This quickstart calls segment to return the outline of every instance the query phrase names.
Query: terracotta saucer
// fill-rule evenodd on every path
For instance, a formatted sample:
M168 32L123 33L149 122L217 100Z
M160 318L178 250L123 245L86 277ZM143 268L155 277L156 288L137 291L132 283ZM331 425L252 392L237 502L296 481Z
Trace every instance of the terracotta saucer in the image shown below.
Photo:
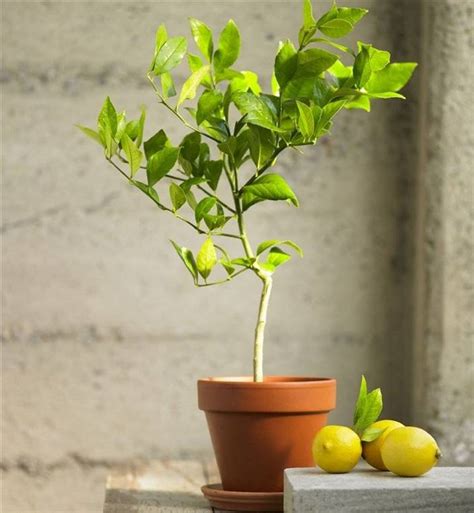
M283 512L283 492L250 492L228 491L223 490L221 484L208 484L201 488L202 492L210 503L212 507L224 510L235 511L242 511L266 513L267 512Z

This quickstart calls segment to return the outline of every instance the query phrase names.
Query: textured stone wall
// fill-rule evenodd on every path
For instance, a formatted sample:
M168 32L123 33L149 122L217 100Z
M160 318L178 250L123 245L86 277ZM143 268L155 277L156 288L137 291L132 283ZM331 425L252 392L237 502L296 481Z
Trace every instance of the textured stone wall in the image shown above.
M132 116L144 102L149 108L148 134L163 126L177 142L183 133L157 104L144 78L158 24L165 21L171 34L188 34L187 15L205 19L216 31L232 16L240 27L244 43L239 67L260 71L267 85L279 38L296 37L300 16L299 2L16 2L3 4L3 247L2 415L4 512L99 512L107 467L123 460L156 457L203 457L211 450L204 419L196 407L195 381L199 376L249 373L259 285L250 275L220 288L195 290L168 242L170 237L196 249L200 241L187 228L153 208L106 166L98 148L75 130L73 123L93 124L106 93ZM292 238L305 248L305 259L292 261L276 275L266 340L266 373L334 375L339 381L338 408L330 420L348 424L361 372L366 374L371 385L383 387L387 415L409 421L413 414L411 397L416 201L420 112L418 102L420 78L419 74L407 90L408 101L377 104L372 113L346 112L339 117L332 137L302 154L285 154L278 168L293 186L302 201L299 210L275 204L257 206L249 222L252 242L273 238ZM344 3L371 8L371 18L361 24L359 38L392 50L394 60L419 60L421 17L419 2L392 0ZM431 406L422 414L418 401L416 409L422 423L433 417ZM468 274L468 262L459 262L458 272ZM327 8L330 2L314 2L316 10ZM436 278L435 265L425 279ZM458 186L458 195L466 194L466 187ZM456 308L467 312L466 302Z
M420 423L424 424L441 440L447 462L454 464L473 464L473 378L474 290L473 177L474 119L468 84L474 80L472 55L474 48L472 39L473 3L460 0L442 0L425 3L423 15L423 55L424 69L421 79L421 118L417 232L417 308L414 353L415 368L414 377L414 418Z

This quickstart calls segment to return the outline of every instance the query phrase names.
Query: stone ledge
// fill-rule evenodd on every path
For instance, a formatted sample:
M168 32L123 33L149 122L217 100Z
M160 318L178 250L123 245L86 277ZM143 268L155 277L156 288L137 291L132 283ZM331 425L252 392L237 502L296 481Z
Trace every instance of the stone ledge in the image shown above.
M371 513L394 512L461 513L474 511L474 468L436 467L427 475L417 478L401 478L387 472L379 472L363 466L348 474L329 474L314 468L289 469L285 471L285 513L353 513L358 512Z
M211 481L215 482L219 480L215 463L187 460L165 460L139 464L132 464L114 469L107 480L103 513L179 513L212 513L208 503L201 493L200 488L203 484Z

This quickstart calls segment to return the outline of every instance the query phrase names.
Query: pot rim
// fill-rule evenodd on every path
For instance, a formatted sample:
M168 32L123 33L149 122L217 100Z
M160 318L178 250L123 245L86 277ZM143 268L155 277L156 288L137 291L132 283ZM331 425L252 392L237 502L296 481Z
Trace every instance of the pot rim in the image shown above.
M314 387L332 385L336 383L336 379L327 377L314 377L291 375L272 375L264 377L264 382L254 382L252 376L234 376L212 377L202 378L198 380L198 384L202 386L207 386L223 388L299 388Z
M263 413L267 412L278 413L327 412L334 409L336 401L336 380L331 378L322 378L298 376L267 376L264 382L253 382L252 376L242 376L238 377L212 377L198 380L198 405L200 409L209 412L252 412Z

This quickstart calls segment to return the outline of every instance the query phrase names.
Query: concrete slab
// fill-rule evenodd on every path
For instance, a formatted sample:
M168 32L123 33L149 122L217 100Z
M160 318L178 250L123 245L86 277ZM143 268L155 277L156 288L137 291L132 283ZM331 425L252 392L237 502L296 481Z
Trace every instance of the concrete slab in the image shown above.
M179 512L200 513L210 513L211 509L208 502L201 494L200 487L206 483L219 481L217 469L213 463L193 461L168 460L170 461L156 461L142 465L131 465L119 467L112 471L107 480L104 509L103 513L140 513L145 511L149 513L175 513Z
M357 512L374 513L392 512L457 513L474 511L474 468L443 467L436 468L424 476L417 478L401 478L387 472L380 472L364 467L347 474L328 474L318 469L307 468L285 470L285 513L353 513Z

